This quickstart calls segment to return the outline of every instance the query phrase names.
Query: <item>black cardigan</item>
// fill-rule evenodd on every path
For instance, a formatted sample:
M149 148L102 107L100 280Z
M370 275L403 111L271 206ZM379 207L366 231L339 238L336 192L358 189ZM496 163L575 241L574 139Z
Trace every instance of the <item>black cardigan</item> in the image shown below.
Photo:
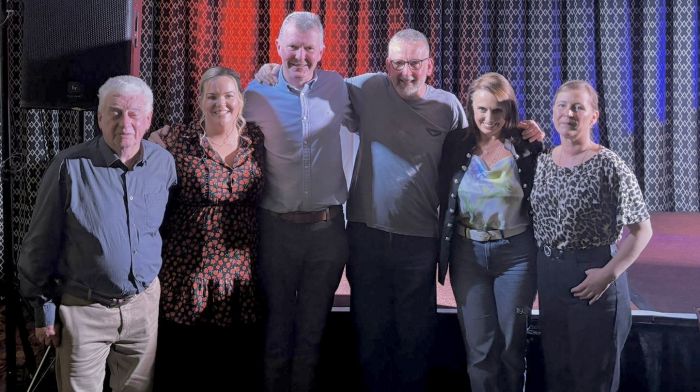
M444 283L449 261L450 245L454 226L457 220L458 204L457 190L468 167L473 153L477 146L476 139L473 135L467 136L467 129L460 129L449 133L443 145L441 160L439 166L438 194L440 203L440 249L438 281ZM516 162L524 194L523 205L531 216L531 212L529 200L535 172L537 157L542 151L542 142L529 143L518 136L509 137L516 151Z

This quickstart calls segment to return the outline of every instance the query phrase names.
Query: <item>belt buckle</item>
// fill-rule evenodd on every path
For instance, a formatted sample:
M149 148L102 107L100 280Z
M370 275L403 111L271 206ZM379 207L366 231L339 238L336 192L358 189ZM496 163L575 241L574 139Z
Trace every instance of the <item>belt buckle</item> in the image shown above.
M125 304L129 302L130 300L134 298L135 295L131 295L121 298L114 298L110 299L110 304L106 307L113 308L120 307Z
M551 257L552 251L551 247L548 245L544 245L543 247L543 251L546 257Z

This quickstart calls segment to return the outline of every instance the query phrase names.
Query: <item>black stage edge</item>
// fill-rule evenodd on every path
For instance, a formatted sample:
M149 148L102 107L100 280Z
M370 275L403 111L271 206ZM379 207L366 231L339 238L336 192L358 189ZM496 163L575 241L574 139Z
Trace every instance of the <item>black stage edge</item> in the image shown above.
M682 318L635 315L631 332L623 352L621 392L671 392L700 391L700 331L695 318ZM359 370L355 354L355 342L348 308L335 308L329 319L323 343L317 392L359 392ZM438 336L432 359L432 370L430 376L430 392L470 391L463 345L455 309L440 309L438 316ZM528 369L526 392L544 392L542 360L536 314L528 335ZM53 373L48 373L36 392L56 392Z
M700 331L696 318L677 318L635 314L631 332L623 351L621 392L651 392L700 391ZM335 308L330 317L324 338L321 365L319 372L320 380L319 391L358 392L359 371L354 350L355 340L351 325L350 313L347 308ZM438 335L432 360L432 370L430 377L430 392L470 391L466 367L465 354L455 309L440 309L438 316ZM535 314L528 336L528 370L526 390L530 392L544 391L542 358L537 318Z

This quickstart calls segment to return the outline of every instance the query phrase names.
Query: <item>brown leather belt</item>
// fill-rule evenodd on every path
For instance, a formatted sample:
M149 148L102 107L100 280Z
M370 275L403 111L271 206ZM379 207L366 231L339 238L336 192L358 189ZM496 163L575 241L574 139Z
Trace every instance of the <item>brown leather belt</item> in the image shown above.
M76 286L72 286L69 288L65 289L66 294L95 303L97 303L109 308L113 308L120 307L134 300L138 294L132 294L121 297L110 297L104 296L86 288L80 288Z
M342 206L338 205L334 205L319 211L303 212L299 211L284 213L278 213L267 210L269 213L283 220L294 223L305 224L311 224L331 220L342 213Z

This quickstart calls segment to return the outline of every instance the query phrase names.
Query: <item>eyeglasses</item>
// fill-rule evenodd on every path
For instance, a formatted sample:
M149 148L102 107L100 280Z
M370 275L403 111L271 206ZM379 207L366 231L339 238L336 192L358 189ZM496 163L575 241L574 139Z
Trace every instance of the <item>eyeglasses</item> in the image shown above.
M416 71L420 69L424 61L429 59L429 57L422 59L417 59L405 61L406 60L390 60L392 67L397 71L401 71L404 67L404 66L408 64L411 70Z

